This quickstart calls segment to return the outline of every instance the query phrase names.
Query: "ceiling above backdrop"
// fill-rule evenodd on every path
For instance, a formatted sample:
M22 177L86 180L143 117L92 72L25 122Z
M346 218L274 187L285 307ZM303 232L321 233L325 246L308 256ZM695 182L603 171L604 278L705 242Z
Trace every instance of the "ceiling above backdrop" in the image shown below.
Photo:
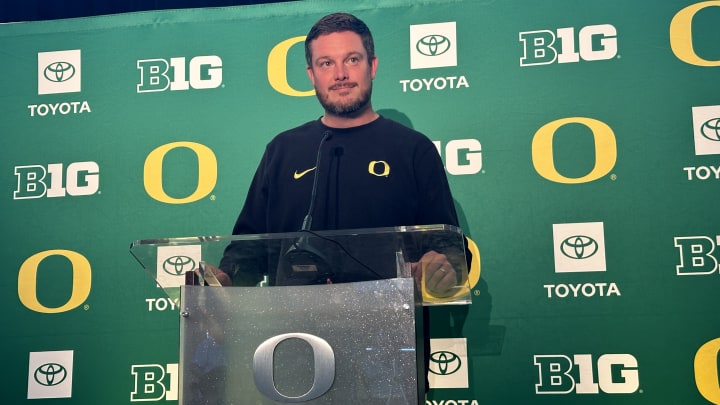
M215 7L288 2L279 0L253 1L227 0L109 0L105 1L99 0L10 0L0 2L0 23L27 21L49 20L80 17L152 10L188 8Z

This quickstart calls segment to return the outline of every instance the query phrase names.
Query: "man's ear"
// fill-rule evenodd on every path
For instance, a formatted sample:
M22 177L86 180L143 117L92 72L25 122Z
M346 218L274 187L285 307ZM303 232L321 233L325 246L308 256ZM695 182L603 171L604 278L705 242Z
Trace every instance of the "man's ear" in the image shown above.
M307 66L306 69L307 74L314 88L315 84L314 74L311 66Z

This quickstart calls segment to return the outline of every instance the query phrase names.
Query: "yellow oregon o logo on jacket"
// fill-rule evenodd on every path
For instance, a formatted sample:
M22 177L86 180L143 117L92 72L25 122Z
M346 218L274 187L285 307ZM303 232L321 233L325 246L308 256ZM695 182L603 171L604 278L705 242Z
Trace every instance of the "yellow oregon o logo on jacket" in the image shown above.
M370 161L368 168L368 172L374 176L383 177L388 177L390 173L390 166L387 162L383 161Z

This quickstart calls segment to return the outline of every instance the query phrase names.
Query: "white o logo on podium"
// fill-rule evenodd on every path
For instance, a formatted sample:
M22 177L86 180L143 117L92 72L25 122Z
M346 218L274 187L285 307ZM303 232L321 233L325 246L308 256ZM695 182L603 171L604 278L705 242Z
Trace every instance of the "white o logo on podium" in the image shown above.
M253 356L253 374L256 387L265 396L273 400L281 402L303 402L318 398L326 393L331 387L334 381L335 371L335 361L333 349L324 339L310 334L300 333L287 333L270 338L259 345ZM279 392L275 385L273 375L273 361L275 349L280 342L293 338L299 339L309 344L313 350L314 368L314 375L312 387L302 395L294 397L287 396Z

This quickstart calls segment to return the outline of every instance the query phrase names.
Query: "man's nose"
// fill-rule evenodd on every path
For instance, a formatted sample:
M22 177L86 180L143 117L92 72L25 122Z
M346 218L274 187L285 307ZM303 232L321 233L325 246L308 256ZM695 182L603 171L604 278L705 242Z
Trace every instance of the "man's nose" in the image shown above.
M339 81L344 80L346 80L348 77L347 69L345 65L343 64L337 64L335 70L335 80Z

